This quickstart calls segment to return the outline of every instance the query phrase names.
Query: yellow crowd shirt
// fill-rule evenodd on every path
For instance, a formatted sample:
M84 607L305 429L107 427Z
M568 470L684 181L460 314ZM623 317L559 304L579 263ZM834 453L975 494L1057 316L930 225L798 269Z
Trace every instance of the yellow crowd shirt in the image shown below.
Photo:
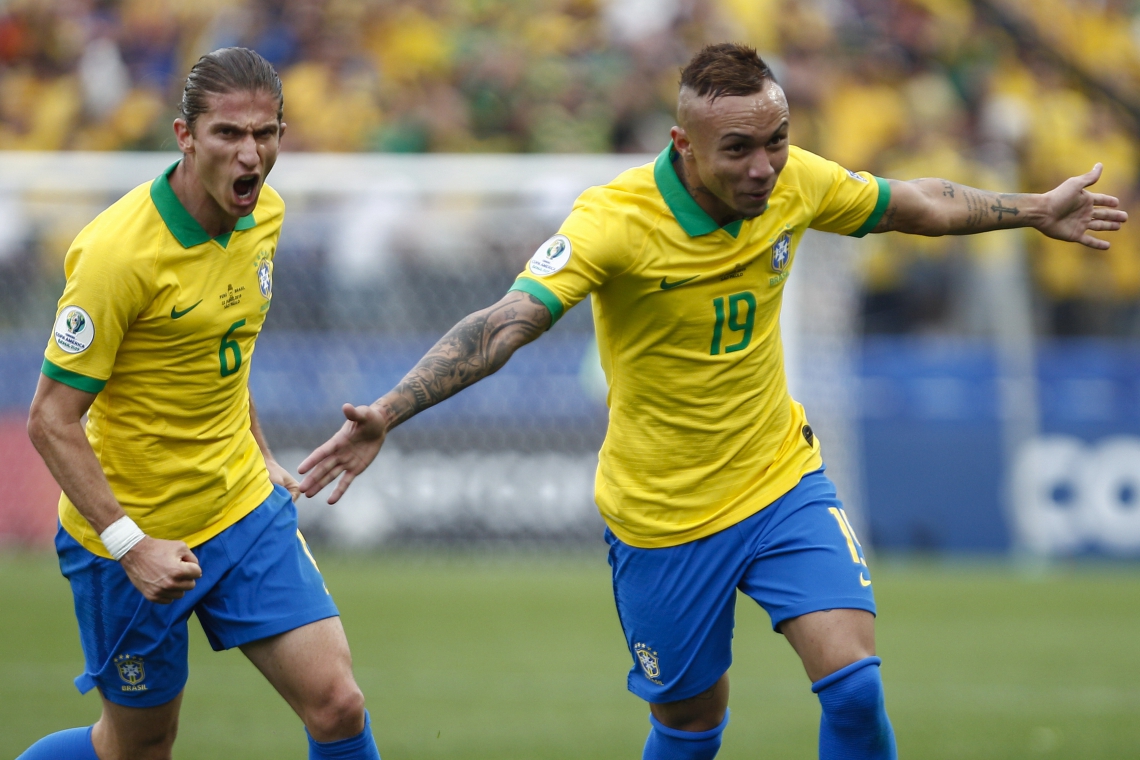
M271 303L273 260L285 208L278 193L264 185L254 213L239 220L233 232L211 239L175 196L168 179L176 164L155 180L137 187L97 217L77 237L65 257L66 283L41 372L50 378L96 396L87 416L86 434L119 503L144 532L155 538L183 540L192 547L212 538L254 510L273 491L262 455L250 429L248 376L255 343ZM59 516L66 531L92 553L110 557L98 536L65 493L60 499Z
M595 498L605 522L621 541L644 549L671 546L702 538L744 520L791 490L803 475L822 466L818 443L800 406L787 391L779 324L782 291L794 262L797 245L808 228L862 237L878 223L889 201L889 184L867 173L857 173L793 146L765 211L760 216L719 227L688 194L675 172L672 144L651 164L629 170L607 185L584 191L559 231L536 252L512 288L529 293L546 304L554 321L588 294L593 294L593 314L602 364L608 383L609 429L599 457Z

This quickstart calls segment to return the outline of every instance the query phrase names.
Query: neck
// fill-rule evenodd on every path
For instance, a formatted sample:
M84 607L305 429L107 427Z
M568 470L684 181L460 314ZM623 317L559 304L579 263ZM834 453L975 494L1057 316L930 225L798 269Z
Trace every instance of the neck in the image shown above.
M729 206L701 184L694 166L677 152L673 154L673 165L679 179L689 194L717 225L722 227L730 223L744 218L742 214Z
M186 210L201 226L208 235L213 238L234 231L238 218L227 213L207 191L200 179L187 164L190 158L185 155L169 178L169 183L176 196Z

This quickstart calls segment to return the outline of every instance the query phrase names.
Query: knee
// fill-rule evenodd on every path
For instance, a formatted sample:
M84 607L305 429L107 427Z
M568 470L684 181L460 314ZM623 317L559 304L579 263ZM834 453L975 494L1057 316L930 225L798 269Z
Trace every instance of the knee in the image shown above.
M651 712L655 720L665 727L685 732L702 732L714 729L724 722L728 706L729 696L729 685L727 673L721 676L709 689L695 696L681 701L651 704Z
M723 718L719 724L708 730L698 732L679 730L665 725L651 715L650 722L652 726L643 751L642 760L714 760L721 746L722 734L728 722L728 713L726 709Z
M349 680L330 689L314 704L306 711L305 720L306 727L315 740L322 742L335 741L355 736L363 730L365 721L365 702L363 694L355 682Z

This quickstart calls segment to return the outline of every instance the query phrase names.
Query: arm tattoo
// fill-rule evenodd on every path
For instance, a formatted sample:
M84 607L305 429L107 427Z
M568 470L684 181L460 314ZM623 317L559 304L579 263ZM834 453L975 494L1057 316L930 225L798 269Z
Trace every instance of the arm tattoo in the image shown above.
M983 226L983 221L989 219L990 215L990 211L987 200L981 192L968 188L963 188L962 195L967 207L967 217L965 221L965 225L967 229L973 229Z
M944 179L925 178L898 184L900 192L892 197L884 215L872 231L876 233L894 231L924 235L968 234L1006 228L1024 226L1029 223L1022 213L1021 205L1027 199L1017 194L993 193L954 183Z
M1017 217L1020 213L1016 195L988 193L963 187L962 193L967 205L967 217L964 224L964 231L973 231L981 229L996 229L1009 224L1011 220L1007 220L1006 217Z
M1003 199L1009 198L1013 197L1005 193L998 196L997 204L991 206L991 210L998 214L998 222L1003 222L1003 213L1015 216L1019 215L1019 209L1016 207L1007 207L1003 205Z
M519 293L523 298L505 299L491 307L470 315L454 326L419 362L385 398L393 426L438 403L499 369L519 347L537 338L550 325L550 313L543 303L529 294Z
M888 206L883 215L872 231L874 233L879 233L888 232L896 229L896 224L897 206L894 201L891 201Z

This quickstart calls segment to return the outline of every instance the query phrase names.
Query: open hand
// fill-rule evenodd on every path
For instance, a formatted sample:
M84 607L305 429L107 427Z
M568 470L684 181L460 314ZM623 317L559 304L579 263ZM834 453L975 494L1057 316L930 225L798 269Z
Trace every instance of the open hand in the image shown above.
M372 406L356 406L346 404L341 408L347 420L337 433L308 456L299 466L298 471L305 476L300 485L300 491L311 497L343 473L342 477L328 500L329 505L336 503L345 492L356 476L363 472L376 457L385 439L387 431L387 420L383 412Z
M197 579L203 575L195 555L183 541L172 541L146 537L129 550L119 561L133 584L148 601L160 604L168 604L183 597L185 593L195 587Z
M1119 201L1116 197L1090 192L1086 189L1098 181L1103 171L1103 164L1097 163L1090 172L1067 180L1053 190L1045 194L1046 205L1045 216L1037 226L1041 232L1052 238L1079 243L1094 249L1105 250L1110 247L1110 242L1091 236L1089 231L1116 231L1129 219L1127 213L1119 209Z

